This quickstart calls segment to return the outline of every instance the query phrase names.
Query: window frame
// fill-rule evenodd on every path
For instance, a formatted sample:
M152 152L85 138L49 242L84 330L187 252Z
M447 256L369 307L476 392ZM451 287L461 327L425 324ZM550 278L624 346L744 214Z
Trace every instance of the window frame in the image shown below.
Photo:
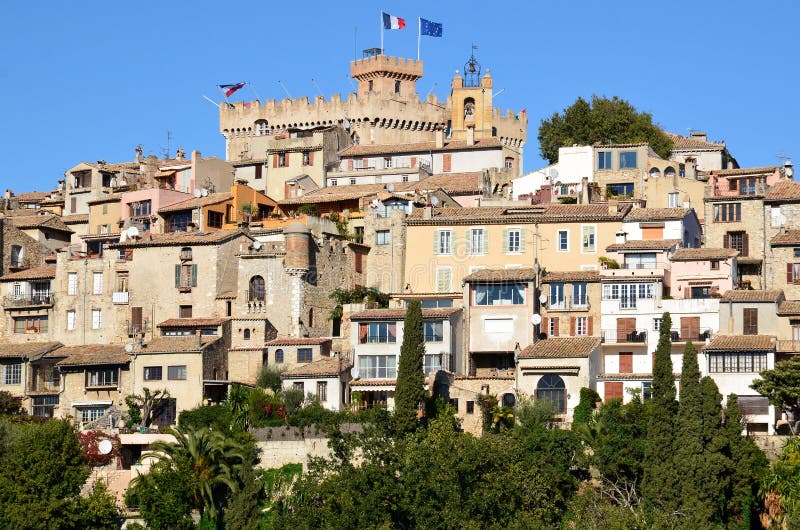
M597 224L581 224L581 254L596 254L598 245L597 240ZM588 245L587 237L591 237L592 245Z
M3 364L0 376L3 385L18 385L22 384L22 362L15 363L11 363Z
M188 379L188 372L187 365L169 365L167 372L167 380L174 381L184 381Z
M569 252L570 248L569 233L569 229L558 229L557 232L557 252Z
M378 246L386 245L390 244L391 239L390 236L390 230L375 230L375 245Z
M119 367L98 367L94 368L87 368L85 371L85 388L110 388L119 386Z
M638 168L638 152L634 150L628 150L624 151L618 151L618 167L620 170L625 169L634 169ZM633 165L630 165L631 157Z
M159 381L163 380L163 366L143 366L143 381Z
M309 363L313 361L313 348L297 348L296 355L298 363Z
M517 227L508 227L506 235L507 239L506 244L506 252L509 254L518 254L522 253L522 229ZM513 245L514 241L516 235L516 246Z

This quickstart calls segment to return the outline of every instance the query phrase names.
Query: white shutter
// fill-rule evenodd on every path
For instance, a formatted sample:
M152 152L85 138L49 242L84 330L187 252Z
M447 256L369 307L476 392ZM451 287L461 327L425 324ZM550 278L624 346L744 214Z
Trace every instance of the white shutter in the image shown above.
M451 292L452 274L452 270L448 267L437 269L436 276L436 284L437 292L444 293Z
M68 295L77 295L77 273L68 273Z
M103 272L93 272L93 294L102 294L103 290Z
M102 325L102 313L100 309L92 309L92 329L100 329Z
M67 311L67 329L70 330L74 330L76 326L76 314L74 310L71 310Z

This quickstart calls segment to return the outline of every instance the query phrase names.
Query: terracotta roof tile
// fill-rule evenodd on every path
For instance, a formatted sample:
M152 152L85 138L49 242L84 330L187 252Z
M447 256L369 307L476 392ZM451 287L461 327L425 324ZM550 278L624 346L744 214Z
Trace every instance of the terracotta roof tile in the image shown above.
M702 140L696 137L688 137L677 134L667 132L667 134L673 141L673 149L711 148L720 149L724 149L726 146L725 142L713 142Z
M88 201L86 203L90 205L99 204L110 202L116 202L120 201L122 197L122 193L113 193L100 198Z
M713 170L706 172L699 172L703 174L711 174L719 176L728 176L751 175L758 175L771 174L780 169L780 166L763 166L761 167L726 169L720 170Z
M212 193L205 197L193 198L166 206L159 209L157 213L165 213L182 211L210 205L222 203L233 199L233 194L225 192L227 193Z
M35 203L47 198L53 192L42 192L34 191L32 192L23 192L15 195L15 198L21 203Z
M436 142L425 142L401 144L375 145L353 145L339 152L342 158L388 154L411 153L427 153L433 151L448 151L468 149L489 149L503 147L499 139L495 137L476 140L472 146L467 145L467 141L453 141L445 142L442 148L436 147Z
M68 346L60 348L47 355L50 357L66 357L57 363L60 366L81 366L111 364L122 364L126 363L130 360L130 356L124 349L123 345L95 344L78 346Z
M43 265L41 266L35 267L12 273L7 274L0 278L0 281L36 280L43 279L54 279L56 275L56 265Z
M782 316L789 315L800 315L800 300L785 300L780 303L777 314Z
M533 268L522 267L524 268L485 269L480 269L470 274L464 278L464 282L496 282L531 281L535 279L535 272Z
M594 147L609 148L625 148L638 147L649 146L649 143L645 142L631 143L605 143L597 142L593 144Z
M728 259L736 256L740 253L735 249L721 248L680 248L669 258L673 261L700 261L716 259Z
M386 191L386 184L364 184L362 185L330 186L309 192L300 197L278 201L278 204L284 205L333 202L360 199L366 197L370 197ZM396 192L405 183L397 183L395 188Z
M800 182L796 182L793 180L782 180L774 184L763 200L768 201L787 201L800 200Z
M638 240L628 241L625 243L616 243L606 247L606 251L612 252L616 251L633 250L668 250L680 244L682 240L676 239L669 239L665 240Z
M543 205L516 207L474 207L456 208L452 207L434 208L430 219L424 219L425 209L421 208L415 210L405 219L408 225L438 225L480 223L489 224L567 222L590 221L605 221L622 220L629 210L630 206L623 207L621 211L610 213L607 204L547 204Z
M190 327L213 326L219 326L230 320L230 318L171 318L173 319L168 319L158 324L157 327L163 327L167 328L176 327Z
M60 218L66 224L73 224L88 223L89 219L89 214L74 214L70 215L65 215Z
M553 337L547 339L541 340L534 344L527 346L519 355L519 359L530 358L566 358L587 357L596 349L600 346L601 342L600 337Z
M178 232L162 234L146 234L138 240L129 240L123 243L116 243L109 246L111 248L127 248L169 246L186 245L186 246L205 245L212 245L225 242L245 234L239 230L217 230L210 232Z
M546 272L543 276L542 283L556 282L599 282L600 280L599 271L555 271L553 272Z
M43 228L48 228L68 233L72 233L73 231L65 225L61 217L53 214L47 215L48 214L43 215L38 215L11 217L12 221L16 227L20 229Z
M321 377L326 376L339 376L341 373L351 369L353 365L349 360L336 357L337 358L323 358L304 365L286 371L281 374L281 378Z
M406 309L368 309L351 314L349 320L393 320L397 321L405 319ZM422 310L423 319L447 318L454 314L459 312L462 308L433 308Z
M196 336L186 336L182 337L157 337L147 341L141 345L136 344L132 352L141 354L152 353L169 353L192 352L198 352L221 339L223 337L216 337L202 336L199 344Z
M266 346L290 346L313 345L321 345L326 343L330 343L332 339L323 337L317 338L295 338L287 337L285 338L278 338L266 343Z
M742 351L765 350L773 350L776 346L775 337L768 335L717 335L703 348L707 351Z
M770 242L771 246L791 246L800 245L800 229L789 229L784 232L777 235L771 238Z
M417 182L408 182L413 186L406 186L405 189L419 189L423 191L430 191L438 189L442 189L450 195L473 194L478 194L483 192L483 172L448 173L436 174Z
M783 298L783 292L778 289L776 290L730 290L724 293L721 299L722 301L743 302L760 302L764 303L769 302L780 302Z
M633 208L626 217L624 221L653 221L680 220L687 216L692 210L688 208L676 208Z
M37 359L49 352L61 347L63 343L57 342L28 342L15 344L0 343L0 358L23 358L31 360Z

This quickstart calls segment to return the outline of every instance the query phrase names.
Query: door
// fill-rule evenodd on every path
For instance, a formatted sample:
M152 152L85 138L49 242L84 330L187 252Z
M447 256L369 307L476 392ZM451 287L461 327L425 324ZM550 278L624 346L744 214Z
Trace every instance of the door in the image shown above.
M617 318L617 342L628 342L631 335L635 332L636 328L636 318Z

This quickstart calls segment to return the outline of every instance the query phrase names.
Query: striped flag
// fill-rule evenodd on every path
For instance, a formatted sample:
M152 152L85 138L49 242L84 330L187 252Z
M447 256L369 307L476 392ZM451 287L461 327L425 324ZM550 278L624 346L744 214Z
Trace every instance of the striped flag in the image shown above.
M405 29L406 24L405 19L395 16L390 15L382 11L383 27L385 29L395 30L398 29Z
M224 93L226 97L229 97L236 92L246 85L245 81L240 83L234 84L218 85L219 89Z

